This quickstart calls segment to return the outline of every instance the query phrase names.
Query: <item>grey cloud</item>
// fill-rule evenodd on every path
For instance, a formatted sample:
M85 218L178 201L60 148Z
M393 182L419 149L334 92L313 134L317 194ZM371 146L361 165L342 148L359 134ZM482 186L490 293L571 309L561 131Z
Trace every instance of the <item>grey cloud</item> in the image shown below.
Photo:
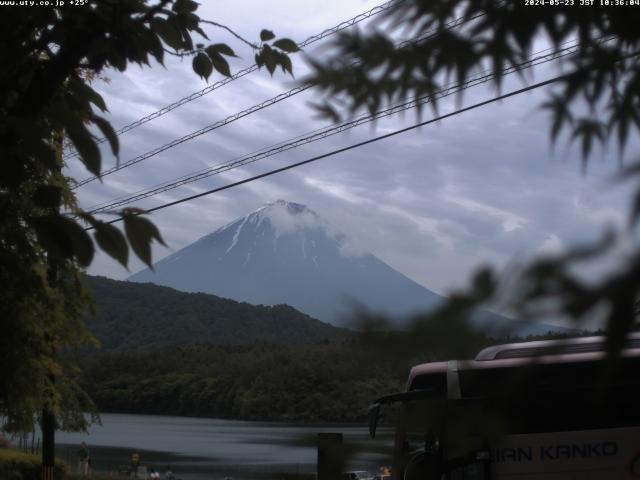
M465 283L469 272L485 261L503 265L513 256L536 251L553 234L564 244L597 236L610 212L625 211L624 196L591 194L615 170L611 151L606 162L595 162L587 177L581 177L578 149L557 148L553 158L548 141L548 118L537 108L547 93L537 92L454 117L428 127L225 192L154 213L152 217L174 251L230 221L278 198L304 203L361 242L365 248L424 285L442 293ZM315 118L307 103L318 99L312 91L297 96L114 175L79 190L81 204L87 206L222 162L326 125ZM272 79L263 71L251 74L122 137L122 161L255 104L291 87L293 81L280 73ZM204 4L205 16L239 27L242 34L254 39L261 27L272 28L277 34L300 39L373 6L373 2L332 3L311 1L285 4ZM130 70L124 75L109 73L113 83L99 87L113 111L110 117L118 127L206 85L193 74L189 63L167 58L167 69ZM135 204L147 208L322 153L414 123L415 117L410 111L404 116L378 122L374 131L369 125L236 170ZM101 254L90 271L120 278L128 276L125 270ZM482 87L464 93L465 105L488 98L495 92ZM237 49L243 58L233 62L234 70L250 63L252 54L240 44ZM79 179L87 175L76 163L70 171ZM441 104L442 113L456 107L451 98ZM169 254L169 249L153 248L156 259ZM304 73L303 60L295 57L297 75ZM520 85L519 81L507 81L505 91ZM234 43L232 39L216 34L216 39ZM635 138L629 151L637 150L639 142ZM505 229L505 223L518 223L517 228ZM132 263L131 272L141 267L138 261ZM427 108L423 118L432 116ZM594 195L597 201L584 201Z

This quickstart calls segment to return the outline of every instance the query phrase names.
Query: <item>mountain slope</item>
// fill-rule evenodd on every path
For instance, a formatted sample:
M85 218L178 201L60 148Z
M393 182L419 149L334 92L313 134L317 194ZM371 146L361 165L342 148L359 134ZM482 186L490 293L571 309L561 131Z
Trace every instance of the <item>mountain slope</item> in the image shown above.
M322 342L326 339L340 338L348 335L347 331L316 320L286 305L279 305L271 307L255 306L205 294L186 293L160 286L111 280L103 277L87 277L87 283L94 296L96 304L96 316L87 321L88 327L101 342L104 349L125 349L194 343L206 343L230 345L261 342L294 344Z
M401 318L418 311L428 310L440 304L444 298L411 280L363 249L347 236L337 231L306 206L280 200L263 207L207 235L155 264L155 272L146 269L131 276L128 280L136 282L151 282L189 292L204 292L254 304L288 304L318 319L337 325L347 325L354 306L360 305L370 310L385 312L395 318ZM482 331L503 333L513 327L513 333L518 335L545 334L549 331L568 333L573 330L543 324L521 323L487 311L479 311L473 316L472 323Z
M442 298L419 285L393 269L371 254L362 251L346 236L335 231L308 208L299 204L277 201L227 225L162 260L155 265L155 273L147 269L131 276L129 280L139 282L151 282L190 292L205 292L255 304L287 303L316 318L336 324L342 324L354 301L375 310L384 310L397 316L436 305Z

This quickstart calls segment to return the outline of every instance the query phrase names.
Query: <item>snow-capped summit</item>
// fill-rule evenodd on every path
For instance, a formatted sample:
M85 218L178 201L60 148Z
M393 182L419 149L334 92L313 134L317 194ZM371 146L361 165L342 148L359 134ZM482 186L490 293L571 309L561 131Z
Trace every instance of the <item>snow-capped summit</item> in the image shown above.
M321 220L317 214L305 206L300 204L278 200L262 207L247 216L245 224L260 226L264 222L269 223L273 229L276 236L295 232L307 228L326 228L327 226Z
M417 310L431 307L440 301L441 297L409 279L369 253L346 235L338 231L312 210L301 204L278 200L224 226L155 264L155 273L147 269L133 275L130 280L140 282L152 282L185 291L209 293L255 304L289 304L316 318L340 325L354 302L376 310L384 310L390 314L404 315Z

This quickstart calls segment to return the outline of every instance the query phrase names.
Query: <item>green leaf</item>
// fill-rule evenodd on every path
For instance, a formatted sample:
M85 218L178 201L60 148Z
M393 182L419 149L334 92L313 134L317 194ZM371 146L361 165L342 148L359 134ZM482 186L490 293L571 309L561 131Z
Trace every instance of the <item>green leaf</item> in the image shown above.
M193 69L199 76L205 78L207 81L213 69L212 62L206 54L201 51L194 56L192 64L193 65Z
M159 35L166 44L175 50L180 50L183 46L183 42L182 37L178 29L172 24L163 19L155 17L151 22L151 27L154 32Z
M31 151L35 159L47 168L51 170L57 169L60 165L58 160L58 156L54 148L49 144L41 140L39 140L27 146Z
M108 109L104 100L100 94L87 85L85 85L87 88L87 92L89 97L89 101L95 105L103 112L107 112Z
M185 42L189 34L187 30L194 30L199 27L200 17L193 13L187 12L177 13L177 15L169 20L176 23L174 24L182 31ZM193 49L193 45L192 41L189 41L189 50Z
M560 132L565 124L571 125L573 123L573 119L567 103L563 97L553 92L549 101L541 105L542 109L550 110L553 119L550 131L551 143L554 144Z
M190 0L176 0L172 8L173 11L179 13L190 13L196 11L199 5L197 2Z
M262 55L265 65L270 74L273 75L274 72L277 65L275 51L270 48L269 45L264 45L261 55Z
M272 31L264 29L260 32L260 40L264 42L269 41L276 37L275 36L275 35Z
M580 120L574 130L571 139L572 141L577 138L581 138L582 142L582 149L583 165L590 155L594 139L598 139L602 144L605 140L605 128L602 122L588 118Z
M231 75L230 68L228 63L220 54L216 54L210 57L213 64L213 67L220 73L228 77L232 76Z
M101 164L101 155L97 145L91 134L79 118L70 116L65 124L65 130L77 151L80 155L81 160L89 171L96 176L100 176Z
M216 44L212 44L206 48L206 52L211 56L216 53L224 55L233 57L237 57L234 51L227 45L223 43Z
M56 214L33 218L29 222L35 231L39 242L48 253L55 257L62 258L68 258L75 257L81 266L86 267L91 263L94 255L94 248L92 240L85 230L77 223L73 220L63 216Z
M342 121L341 117L336 110L331 105L327 103L321 104L310 102L309 105L318 113L317 118L325 119L329 119L333 123L338 123Z
M152 222L128 209L123 209L122 216L124 223L126 236L133 250L136 254L149 268L153 269L151 251L151 244L154 239L161 244L167 246L162 238L158 229Z
M94 228L99 221L91 214L79 209L76 213L77 216L83 220L88 223Z
M60 187L49 185L39 185L36 189L33 195L33 200L36 206L44 208L56 208L60 206L62 199L62 191Z
M475 292L477 300L484 300L490 298L493 294L495 290L495 286L496 282L492 272L489 268L484 267L473 274L473 288Z
M94 246L88 233L74 220L60 216L60 223L62 227L67 234L73 249L73 254L77 259L80 264L84 267L88 266L92 261L94 254Z
M209 38L204 31L200 26L198 26L193 28L193 31L197 32L200 35L204 38L208 40L209 40Z
M157 63L163 64L164 58L164 50L160 39L158 34L150 29L143 29L141 32L141 40L143 41L146 48L155 58L159 62Z
M76 95L82 96L83 97L96 106L103 112L109 111L108 110L102 96L81 79L76 77L69 77L69 85L71 89L75 91Z
M122 72L126 70L127 66L127 60L128 62L127 56L116 53L112 53L108 60L111 65L118 70Z
M119 152L119 143L117 135L110 123L105 119L101 117L94 115L91 120L98 126L109 143L113 154L117 156Z
M262 53L258 53L260 54L255 54L255 61L256 65L260 68L264 65L264 57Z
M71 258L73 254L71 246L66 235L57 225L52 216L43 216L30 219L29 224L35 231L38 242L49 255L58 258Z
M284 51L289 53L293 53L299 51L297 44L292 40L288 38L282 38L274 42L272 45Z
M198 26L199 18L193 14L180 14L180 16L186 16L191 19L186 22L192 24L192 25L180 29L183 45L184 50L190 51L194 50L193 40L189 31L194 29Z
M282 68L283 72L287 72L292 76L293 76L292 69L292 63L288 55L281 53L280 57L279 55L280 64Z
M95 228L95 232L94 236L96 241L100 248L126 268L128 263L128 255L129 251L127 243L124 236L119 229L111 225L101 221L95 221L93 225Z

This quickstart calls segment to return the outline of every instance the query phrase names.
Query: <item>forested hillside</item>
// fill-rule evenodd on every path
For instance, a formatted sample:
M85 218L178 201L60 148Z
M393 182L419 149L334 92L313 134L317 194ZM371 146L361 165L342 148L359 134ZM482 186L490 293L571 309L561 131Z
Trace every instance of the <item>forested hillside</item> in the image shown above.
M124 350L180 344L204 343L232 345L253 343L257 341L273 343L317 343L345 337L349 334L348 330L337 328L312 318L287 305L267 306L257 306L200 293L186 293L152 284L144 284L111 280L103 277L87 276L87 283L95 298L95 317L88 319L88 327L100 341L103 349L117 349Z
M85 387L102 412L181 415L256 420L323 422L340 422L363 421L366 417L367 407L376 397L403 390L410 367L423 362L456 358L470 358L470 355L452 353L446 346L435 344L402 348L406 343L401 334L387 333L373 338L355 337L326 344L304 345L285 345L263 344L228 346L202 344L165 347L146 351L107 351L84 356L79 363L83 366ZM477 336L466 341L465 349L474 352L497 341L483 336Z
M369 403L379 396L402 390L411 366L423 362L453 358L470 358L484 346L501 342L478 332L465 334L437 325L417 337L413 333L394 331L358 334L320 322L288 306L254 306L204 294L190 294L154 285L115 281L98 277L88 277L87 281L95 296L97 315L88 325L104 346L100 351L80 352L84 386L102 412L181 415L256 420L323 422L364 421ZM445 345L441 338L446 333L446 338L457 338L455 345Z
M368 405L378 396L402 389L410 363L406 357L394 362L369 350L348 342L338 345L283 346L279 345L227 346L202 345L169 347L145 352L105 352L83 358L85 387L102 412L162 414L262 420L299 421L361 421L365 419Z

